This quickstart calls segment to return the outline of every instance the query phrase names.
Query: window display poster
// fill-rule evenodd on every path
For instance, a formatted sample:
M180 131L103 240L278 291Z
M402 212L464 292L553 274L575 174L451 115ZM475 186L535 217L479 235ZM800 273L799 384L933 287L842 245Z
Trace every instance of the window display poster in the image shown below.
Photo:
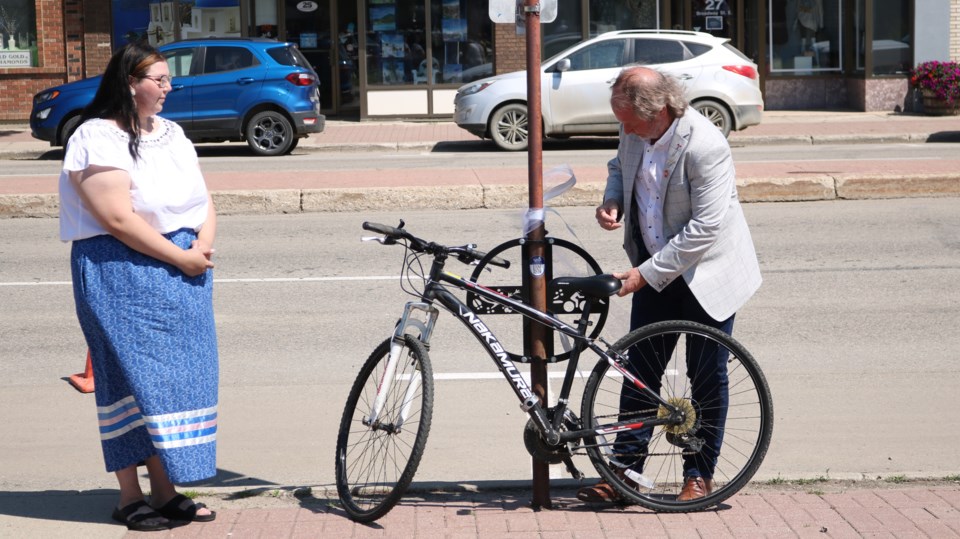
M370 16L371 26L373 31L396 31L396 18L395 5L384 5L382 6L370 7Z
M401 84L404 82L405 74L405 69L403 60L397 59L391 59L382 61L382 68L383 84Z
M442 34L443 41L452 42L450 41L461 42L466 40L467 28L466 19L445 19L447 18L441 20Z
M33 0L5 0L0 3L0 67L33 67L37 65L36 9Z
M317 48L318 34L314 32L305 32L300 34L300 42L299 47L302 49L313 49Z
M385 58L400 58L404 57L404 39L402 34L396 33L383 33L381 36L381 55Z
M442 19L460 19L460 0L443 0L442 5Z
M443 80L446 82L460 82L462 77L462 64L451 64L447 63L449 64L444 64L443 71Z

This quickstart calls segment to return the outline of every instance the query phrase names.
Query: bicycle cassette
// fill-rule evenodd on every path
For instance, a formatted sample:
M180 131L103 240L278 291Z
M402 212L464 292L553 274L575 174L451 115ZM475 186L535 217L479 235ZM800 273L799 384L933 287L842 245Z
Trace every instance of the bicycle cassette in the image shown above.
M663 425L662 427L668 434L679 435L688 434L694 432L697 421L697 414L691 401L688 399L680 397L671 397L666 401L679 410L683 419L680 423ZM657 415L658 419L666 419L671 417L672 413L667 407L660 405Z

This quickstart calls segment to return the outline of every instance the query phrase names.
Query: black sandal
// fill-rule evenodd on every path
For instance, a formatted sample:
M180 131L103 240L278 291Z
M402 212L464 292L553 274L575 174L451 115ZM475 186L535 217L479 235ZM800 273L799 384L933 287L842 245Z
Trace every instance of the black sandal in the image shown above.
M156 512L170 520L192 522L209 522L215 520L216 516L216 512L211 510L210 514L204 515L197 514L197 510L201 508L206 508L205 504L201 503L196 503L191 499L181 494L178 494L160 508L156 508Z
M128 530L137 531L155 531L166 530L170 528L168 519L149 506L145 501L141 500L130 504L122 508L115 508L112 514L112 519L126 525ZM156 521L162 519L163 523L157 523ZM153 524L147 521L154 521ZM146 508L145 512L142 508Z

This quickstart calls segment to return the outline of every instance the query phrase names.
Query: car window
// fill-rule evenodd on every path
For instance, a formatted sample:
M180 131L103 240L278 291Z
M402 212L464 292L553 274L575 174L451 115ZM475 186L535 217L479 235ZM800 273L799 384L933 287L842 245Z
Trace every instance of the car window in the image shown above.
M633 62L642 65L673 63L682 61L692 56L688 55L687 49L678 41L663 39L634 39L634 55Z
M625 41L618 39L616 40L609 40L595 43L577 51L569 56L571 66L569 71L574 71L596 69L605 69L623 66L623 50Z
M280 46L271 48L266 51L276 62L282 65L289 66L311 67L309 62L303 54L297 48L290 46Z
M190 75L196 51L194 48L181 48L165 52L164 54L167 60L171 77L182 77Z
M687 48L690 52L690 58L697 57L706 53L714 47L705 44L692 42L682 42ZM738 51L739 55L745 59L748 59L743 55Z
M243 47L221 46L211 46L207 48L204 70L205 73L212 73L229 71L251 67L259 63L250 51Z

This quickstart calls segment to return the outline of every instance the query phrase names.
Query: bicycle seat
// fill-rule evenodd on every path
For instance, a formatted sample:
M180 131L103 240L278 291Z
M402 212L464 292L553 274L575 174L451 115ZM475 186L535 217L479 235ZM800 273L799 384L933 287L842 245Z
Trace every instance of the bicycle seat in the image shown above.
M618 292L621 287L621 281L610 274L603 274L587 277L559 277L554 279L548 283L548 294L553 295L555 291L561 288L578 291L590 298L597 299L607 298Z

